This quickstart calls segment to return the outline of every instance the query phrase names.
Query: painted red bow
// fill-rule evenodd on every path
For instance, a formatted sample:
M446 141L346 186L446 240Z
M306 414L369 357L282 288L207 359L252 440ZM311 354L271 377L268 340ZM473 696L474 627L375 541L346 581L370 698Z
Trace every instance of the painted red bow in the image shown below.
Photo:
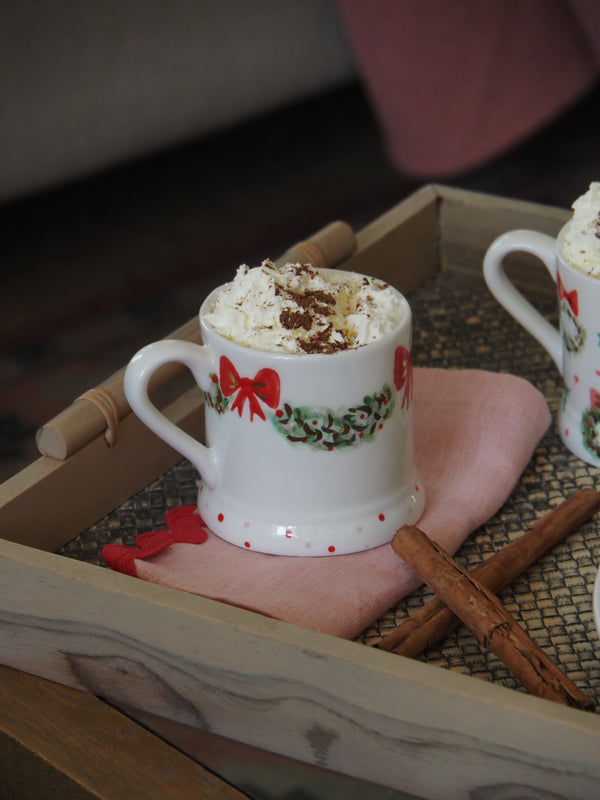
M280 392L280 383L278 373L270 368L264 368L258 371L253 379L240 377L230 360L226 356L221 356L220 363L220 384L223 395L228 396L238 393L232 406L232 410L237 408L240 418L247 399L249 405L251 422L255 413L264 421L265 415L261 407L260 402L264 403L272 408L276 408L279 402Z
M578 295L577 290L572 290L571 292L567 292L561 279L559 274L557 278L558 293L559 301L566 300L576 318L578 315Z
M401 346L395 350L394 369L394 385L398 391L404 387L404 393L402 403L402 408L409 408L412 397L413 385L413 366L412 351L407 350L405 347Z

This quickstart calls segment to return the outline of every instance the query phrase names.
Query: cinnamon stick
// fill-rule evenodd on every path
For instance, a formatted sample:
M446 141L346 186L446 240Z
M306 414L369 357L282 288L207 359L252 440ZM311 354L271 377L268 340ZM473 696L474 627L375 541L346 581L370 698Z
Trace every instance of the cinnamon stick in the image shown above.
M454 612L476 637L479 643L497 655L529 692L535 695L561 704L586 710L594 710L594 702L579 689L567 677L530 638L512 617L494 594L453 560L451 556L417 527L405 525L398 530L392 542L393 549L436 593L443 603Z
M43 455L64 460L79 450L93 439L102 434L106 427L105 417L98 407L85 399L79 399L40 428L35 435L39 452ZM318 267L334 267L350 256L356 247L356 237L350 225L341 221L334 221L315 233L307 240L298 243L288 250L276 263L291 261L311 262ZM125 366L97 387L109 393L118 412L119 419L131 411L122 388ZM152 377L149 389L152 392L166 385L184 371L184 366L177 363L163 365ZM201 344L198 318L194 317L167 337L173 339L183 339Z
M575 493L531 526L522 536L475 567L470 574L494 593L500 592L542 555L561 541L600 510L600 493L593 489L587 488ZM399 627L374 644L378 648L413 658L445 637L460 624L460 619L436 596L403 622Z

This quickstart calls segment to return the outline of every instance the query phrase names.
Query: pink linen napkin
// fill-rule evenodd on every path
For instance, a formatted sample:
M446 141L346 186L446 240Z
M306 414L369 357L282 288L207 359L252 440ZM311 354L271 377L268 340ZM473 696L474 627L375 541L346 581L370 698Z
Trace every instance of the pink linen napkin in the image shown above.
M288 557L249 552L222 540L203 527L198 517L196 531L188 529L180 538L165 532L138 536L138 548L152 543L152 535L160 537L147 552L112 544L102 550L108 565L151 582L205 596L307 628L352 639L422 583L419 577L394 553L390 543L356 554L325 557ZM426 510L417 525L453 554L469 534L495 514L509 496L551 420L545 397L526 380L510 375L474 370L450 370L419 368L414 371L414 417L417 466L426 492Z

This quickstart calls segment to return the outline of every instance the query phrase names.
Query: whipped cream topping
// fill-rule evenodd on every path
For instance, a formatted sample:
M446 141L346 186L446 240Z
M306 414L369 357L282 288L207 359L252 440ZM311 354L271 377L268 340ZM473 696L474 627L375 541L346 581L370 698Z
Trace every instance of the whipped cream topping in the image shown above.
M592 182L587 192L576 200L573 204L573 216L564 228L562 234L561 248L564 258L575 267L592 276L600 276L600 182Z
M383 281L353 273L335 270L318 270L310 265L292 264L277 267L268 259L258 267L239 266L233 281L222 287L211 306L205 313L205 320L222 336L254 349L295 353L331 353L362 346L380 338L399 323L403 315L403 307L398 293Z

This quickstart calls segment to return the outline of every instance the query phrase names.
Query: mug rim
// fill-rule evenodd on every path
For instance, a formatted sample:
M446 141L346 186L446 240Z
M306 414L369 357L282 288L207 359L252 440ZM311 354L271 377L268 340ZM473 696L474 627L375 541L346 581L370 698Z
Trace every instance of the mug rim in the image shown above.
M405 327L412 328L412 310L406 297L392 284L388 284L401 301L403 314L401 318L393 328L374 341L359 346L336 351L331 353L293 353L288 351L262 348L249 346L228 338L218 331L207 321L205 316L208 305L215 295L225 287L232 284L232 280L213 289L202 303L199 312L199 321L202 330L207 330L210 334L227 343L227 345L245 354L258 353L280 360L295 360L299 359L303 361L337 358L346 358L353 357L352 354L360 353L377 346L385 346L390 338L397 336L398 332ZM350 273L361 277L362 273Z

